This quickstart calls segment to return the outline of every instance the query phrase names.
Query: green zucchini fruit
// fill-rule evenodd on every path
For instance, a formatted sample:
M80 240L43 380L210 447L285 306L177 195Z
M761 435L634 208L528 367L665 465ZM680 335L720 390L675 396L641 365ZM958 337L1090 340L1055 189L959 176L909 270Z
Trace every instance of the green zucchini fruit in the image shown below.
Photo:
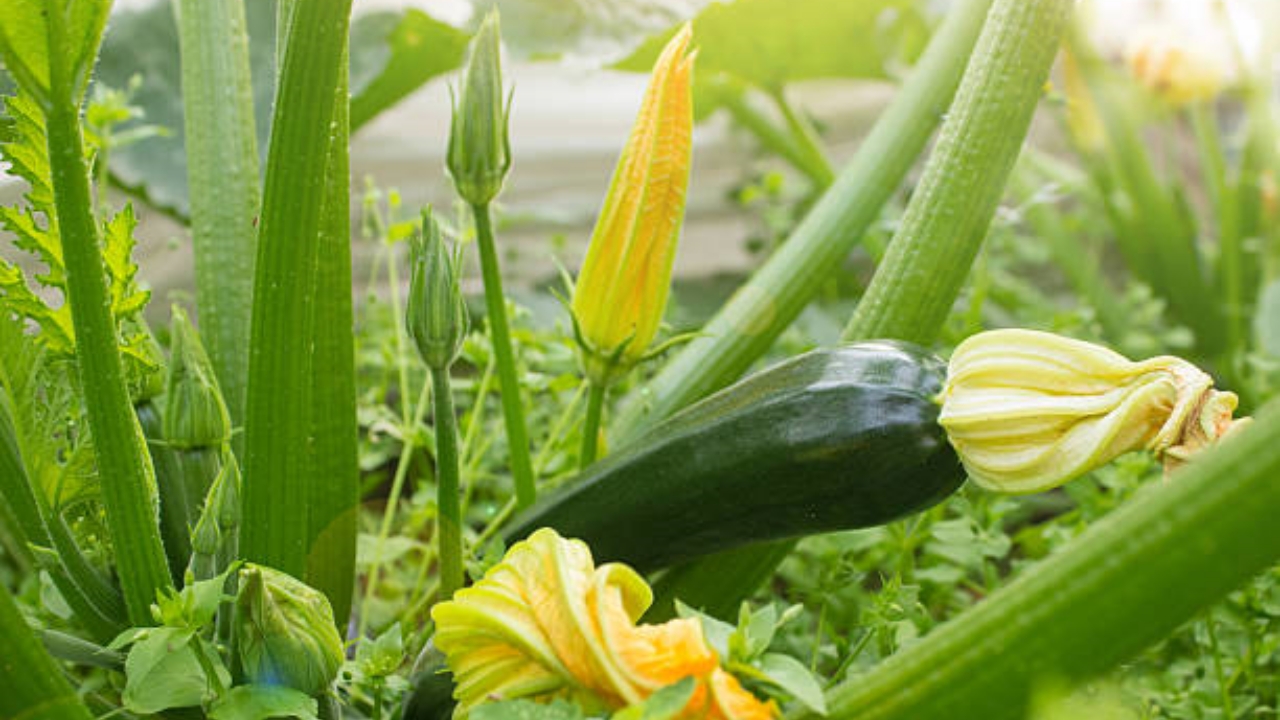
M939 409L935 399L944 382L946 363L921 348L902 342L874 341L807 353L755 374L667 419L625 449L589 468L580 479L519 515L503 535L509 544L547 525L567 537L585 540L598 562L623 561L644 572L745 544L883 524L938 503L964 483L965 473L937 420Z

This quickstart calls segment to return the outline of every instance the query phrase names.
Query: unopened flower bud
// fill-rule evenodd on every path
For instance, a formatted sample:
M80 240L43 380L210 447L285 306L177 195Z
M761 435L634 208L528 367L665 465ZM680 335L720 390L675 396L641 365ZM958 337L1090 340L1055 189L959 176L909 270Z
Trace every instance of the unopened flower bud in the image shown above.
M229 414L221 393L214 370L196 331L181 308L174 306L171 325L171 352L165 401L164 432L166 440L174 447L185 449L200 447L218 447L230 440L231 426Z
M469 59L462 84L453 107L450 136L447 152L447 166L460 196L472 205L485 205L499 194L511 164L508 126L510 103L504 95L501 71L499 22L497 11L491 11L485 18L471 43Z
M234 631L240 662L249 683L287 686L313 696L323 693L334 680L344 659L342 640L336 628L331 607L323 593L284 573L260 565L246 564L241 570Z
M406 327L426 364L433 369L444 369L451 365L459 354L469 326L468 312L459 286L459 270L445 245L440 229L428 209L422 216L422 235L411 239L411 281L406 316Z
M574 289L572 308L586 372L592 381L605 386L644 357L659 328L667 301L678 236L683 219L692 153L692 73L696 53L688 52L693 30L686 24L667 45L656 62L638 117L617 165Z
M1183 359L1165 355L1136 363L1104 347L1051 334L1024 330L1000 330L977 334L959 345L950 360L939 420L972 479L978 485L997 491L1022 493L1042 491L1060 485L1129 451L1147 449L1168 461L1178 462L1228 432L1236 402L1235 394L1213 390L1211 377Z

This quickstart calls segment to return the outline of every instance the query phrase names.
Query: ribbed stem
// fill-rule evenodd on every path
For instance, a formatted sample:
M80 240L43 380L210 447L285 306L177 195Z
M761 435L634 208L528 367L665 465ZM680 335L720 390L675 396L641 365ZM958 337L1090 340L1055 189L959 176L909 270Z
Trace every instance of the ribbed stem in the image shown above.
M521 395L521 388L506 313L505 300L488 205L472 206L476 228L485 294L487 316L501 389L500 394L508 440L510 461L518 507L526 508L537 499Z
M259 209L260 177L245 12L242 0L180 0L174 4L178 22L181 58L185 156L187 165L196 280L196 298L202 335L234 425L243 423L248 364L256 242L255 219Z
M843 335L848 340L889 337L924 343L932 342L955 301L983 241L1023 141L1061 37L1071 4L1068 0L1042 0L1034 3L996 0L923 175L886 254Z
M436 466L438 521L437 526L440 575L439 598L448 600L463 585L462 544L461 536L462 522L460 502L459 463L456 424L449 371L446 367L431 370L433 386L434 421L436 440Z
M172 585L158 529L154 474L125 383L91 196L78 109L67 92L56 92L47 113L48 146L56 208L67 279L67 297L76 337L78 368L96 453L103 501L130 620L137 625L151 624L150 606L158 590ZM52 87L71 88L74 84L64 64L69 61L57 50L50 53ZM50 17L50 48L66 48L63 23Z
M604 401L608 389L605 385L588 380L588 401L583 429L579 465L580 469L584 469L595 461L597 456L597 448Z

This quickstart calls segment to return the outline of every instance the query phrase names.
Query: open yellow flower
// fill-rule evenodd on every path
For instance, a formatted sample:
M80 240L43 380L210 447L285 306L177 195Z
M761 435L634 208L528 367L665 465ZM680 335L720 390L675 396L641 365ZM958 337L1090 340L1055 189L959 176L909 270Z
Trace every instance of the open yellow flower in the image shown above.
M652 692L691 676L698 682L683 716L727 720L765 720L776 716L776 704L760 702L720 668L717 655L706 642L697 619L676 619L660 625L635 625L652 601L652 592L642 578L626 565L611 563L596 567L584 542L564 539L551 529L541 529L517 545L474 586L457 592L453 600L437 605L431 613L437 627L434 643L445 655L455 680L459 712L465 714L482 701L496 699L570 697L590 707L616 709L645 700Z
M587 371L594 381L607 385L610 379L642 358L659 328L669 293L670 279L684 208L691 161L693 124L691 80L695 54L688 52L692 31L686 24L667 45L657 61L636 122L616 168L574 290L572 309L583 342Z
M1090 343L1041 332L1011 329L979 333L960 344L951 357L939 420L972 479L982 487L1007 492L1035 492L1055 487L1132 450L1149 449L1173 465L1225 434L1236 421L1230 419L1237 402L1235 394L1213 390L1211 377L1185 360L1167 355L1135 363L1115 352Z

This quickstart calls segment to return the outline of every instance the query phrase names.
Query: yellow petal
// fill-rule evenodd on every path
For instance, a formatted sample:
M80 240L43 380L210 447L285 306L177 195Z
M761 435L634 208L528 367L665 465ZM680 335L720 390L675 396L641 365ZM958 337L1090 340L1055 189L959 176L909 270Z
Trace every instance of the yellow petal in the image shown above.
M610 710L641 702L657 690L690 676L698 680L689 708L702 708L691 716L735 718L732 714L715 715L714 702L750 709L753 698L719 668L717 655L706 643L700 622L686 618L654 626L635 625L652 601L652 591L640 576L623 564L611 564L595 567L588 548L581 541L565 540L550 529L542 529L511 547L506 557L471 588L458 591L453 600L436 605L431 614L437 625L435 644L445 655L456 681L455 695L463 716L479 703L491 699L568 697ZM748 718L772 716L743 715Z

